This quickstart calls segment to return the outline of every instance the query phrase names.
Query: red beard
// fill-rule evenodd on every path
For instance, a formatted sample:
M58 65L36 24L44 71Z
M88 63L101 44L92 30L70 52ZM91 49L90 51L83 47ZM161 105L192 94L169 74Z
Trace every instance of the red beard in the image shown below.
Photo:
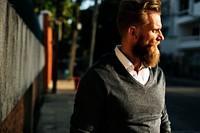
M158 42L153 43L149 44L145 44L144 41L143 36L140 36L138 41L137 46L136 44L133 48L133 51L137 58L139 58L141 61L142 62L146 65L148 66L155 67L159 62L160 58L160 54L159 50L157 46L158 46Z

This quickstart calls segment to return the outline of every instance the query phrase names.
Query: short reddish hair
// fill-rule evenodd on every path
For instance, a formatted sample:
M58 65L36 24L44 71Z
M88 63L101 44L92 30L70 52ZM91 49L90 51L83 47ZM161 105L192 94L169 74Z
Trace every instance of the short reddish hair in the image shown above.
M160 0L122 0L120 3L117 18L117 24L120 35L122 36L128 28L132 25L140 26L141 25L145 25L147 22L148 24L147 16L147 12L150 11L154 11L160 13L161 13L161 4Z

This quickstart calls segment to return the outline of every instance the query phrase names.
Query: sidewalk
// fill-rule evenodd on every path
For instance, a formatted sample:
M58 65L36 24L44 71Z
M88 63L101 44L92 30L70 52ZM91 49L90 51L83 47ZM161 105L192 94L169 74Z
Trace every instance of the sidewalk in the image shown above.
M50 89L46 95L45 94L44 102L41 108L41 112L38 124L36 133L69 133L69 129L70 125L69 123L71 115L73 110L74 98L76 92L74 89L74 82L72 81L62 80L58 80L57 85L57 92L56 94L52 94Z
M178 86L188 86L186 87L190 86L197 87L199 88L200 86L200 79L198 79L187 77L182 77L184 76L180 77L170 76L166 76L166 79L167 83L170 82L174 82L178 83ZM171 86L170 84L169 86Z
M70 123L69 125L71 114L72 114L74 101L76 91L75 91L74 87L74 82L72 81L62 80L58 80L57 85L57 93L53 95L51 90L47 91L49 92L45 95L44 102L41 108L41 112L37 128L37 131L34 133L69 133L69 131ZM186 78L168 77L167 75L168 82L170 79L170 82L175 82L182 86L187 85L191 85L200 87L200 83L199 80L197 80Z

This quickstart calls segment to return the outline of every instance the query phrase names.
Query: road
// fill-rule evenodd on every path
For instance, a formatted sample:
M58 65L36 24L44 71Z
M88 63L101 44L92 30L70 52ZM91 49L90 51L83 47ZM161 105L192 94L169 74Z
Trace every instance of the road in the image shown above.
M172 124L172 133L200 133L200 81L196 81L192 80L184 79L181 80L176 78L167 77L167 87L166 100L168 111L169 116ZM46 133L65 132L69 131L69 125L70 117L72 112L74 97L74 92L70 91L64 91L63 88L72 88L70 87L66 87L64 83L60 81L58 84L60 90L55 94L48 94L45 99L43 106L41 110L40 120L37 129L37 133ZM69 85L68 81L66 84Z
M196 80L197 81L192 80L182 79L183 80L178 80L174 78L169 78L168 76L167 81L167 85L166 102L168 110L168 112L172 125L172 129L173 133L200 133L200 81Z

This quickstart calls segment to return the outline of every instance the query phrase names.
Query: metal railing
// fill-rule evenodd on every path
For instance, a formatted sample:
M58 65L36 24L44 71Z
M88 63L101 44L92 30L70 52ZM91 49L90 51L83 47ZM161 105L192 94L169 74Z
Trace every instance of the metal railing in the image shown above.
M193 41L200 41L200 35L194 35L196 36L192 35L187 35L189 36L183 36L179 37L180 42Z

